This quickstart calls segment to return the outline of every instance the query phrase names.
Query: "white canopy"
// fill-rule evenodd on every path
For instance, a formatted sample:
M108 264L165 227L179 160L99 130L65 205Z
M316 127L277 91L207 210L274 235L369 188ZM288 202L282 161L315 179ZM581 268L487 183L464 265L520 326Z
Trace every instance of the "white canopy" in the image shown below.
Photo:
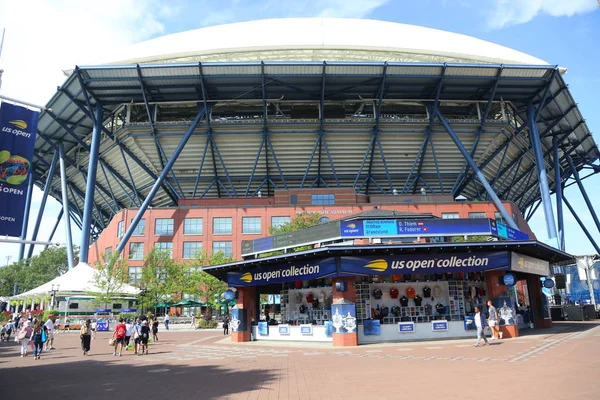
M80 263L62 275L38 287L13 297L11 299L24 299L46 295L52 292L53 287L58 289L56 296L61 297L80 294L86 294L90 292L101 292L102 290L97 287L94 282L94 275L97 270L85 263ZM133 286L124 283L119 294L127 296L136 296L140 290Z

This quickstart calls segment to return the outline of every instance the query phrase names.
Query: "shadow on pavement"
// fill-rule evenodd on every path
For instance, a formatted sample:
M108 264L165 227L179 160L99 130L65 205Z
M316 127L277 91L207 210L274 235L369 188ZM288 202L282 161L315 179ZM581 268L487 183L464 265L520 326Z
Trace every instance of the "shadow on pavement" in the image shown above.
M594 328L600 326L600 321L595 320L593 321L583 321L579 322L565 321L553 321L553 326L549 329L529 329L519 330L519 336L541 335L548 334L566 334L570 333L583 332Z
M207 399L226 397L233 394L252 391L269 385L271 380L275 378L274 374L265 370L239 370L213 366L190 366L166 364L145 364L131 365L115 361L103 362L88 359L81 361L48 365L33 365L1 370L0 397L8 399L42 398L61 399L104 399L116 397L123 398L152 399Z

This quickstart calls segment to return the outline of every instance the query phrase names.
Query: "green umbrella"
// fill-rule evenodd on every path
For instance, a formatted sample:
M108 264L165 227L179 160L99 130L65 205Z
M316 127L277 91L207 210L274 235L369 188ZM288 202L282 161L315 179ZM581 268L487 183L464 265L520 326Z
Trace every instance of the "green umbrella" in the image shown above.
M199 302L192 300L182 300L174 304L174 306L187 307L201 307L206 305L205 303Z

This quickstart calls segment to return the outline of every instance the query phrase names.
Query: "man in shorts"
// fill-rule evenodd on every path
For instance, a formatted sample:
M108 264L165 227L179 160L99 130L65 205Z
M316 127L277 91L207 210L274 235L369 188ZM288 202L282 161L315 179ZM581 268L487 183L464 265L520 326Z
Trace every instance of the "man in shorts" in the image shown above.
M121 318L115 328L115 330L113 333L113 338L115 338L113 356L122 356L123 345L124 345L127 329L123 318ZM117 352L117 348L120 350Z
M45 349L43 350L51 350L56 349L53 347L54 333L56 317L57 316L51 315L44 325L46 327L47 333L47 340L45 344Z
M490 328L492 335L491 340L496 340L498 337L498 314L496 309L493 305L492 301L490 300L489 299L487 303L488 307L488 325Z

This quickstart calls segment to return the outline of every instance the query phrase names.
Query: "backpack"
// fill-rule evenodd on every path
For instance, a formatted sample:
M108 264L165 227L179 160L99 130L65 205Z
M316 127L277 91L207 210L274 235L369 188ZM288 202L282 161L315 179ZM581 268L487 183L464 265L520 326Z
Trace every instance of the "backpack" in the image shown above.
M116 333L117 337L125 337L126 333L126 329L125 329L124 325L120 324L117 328L117 332Z

